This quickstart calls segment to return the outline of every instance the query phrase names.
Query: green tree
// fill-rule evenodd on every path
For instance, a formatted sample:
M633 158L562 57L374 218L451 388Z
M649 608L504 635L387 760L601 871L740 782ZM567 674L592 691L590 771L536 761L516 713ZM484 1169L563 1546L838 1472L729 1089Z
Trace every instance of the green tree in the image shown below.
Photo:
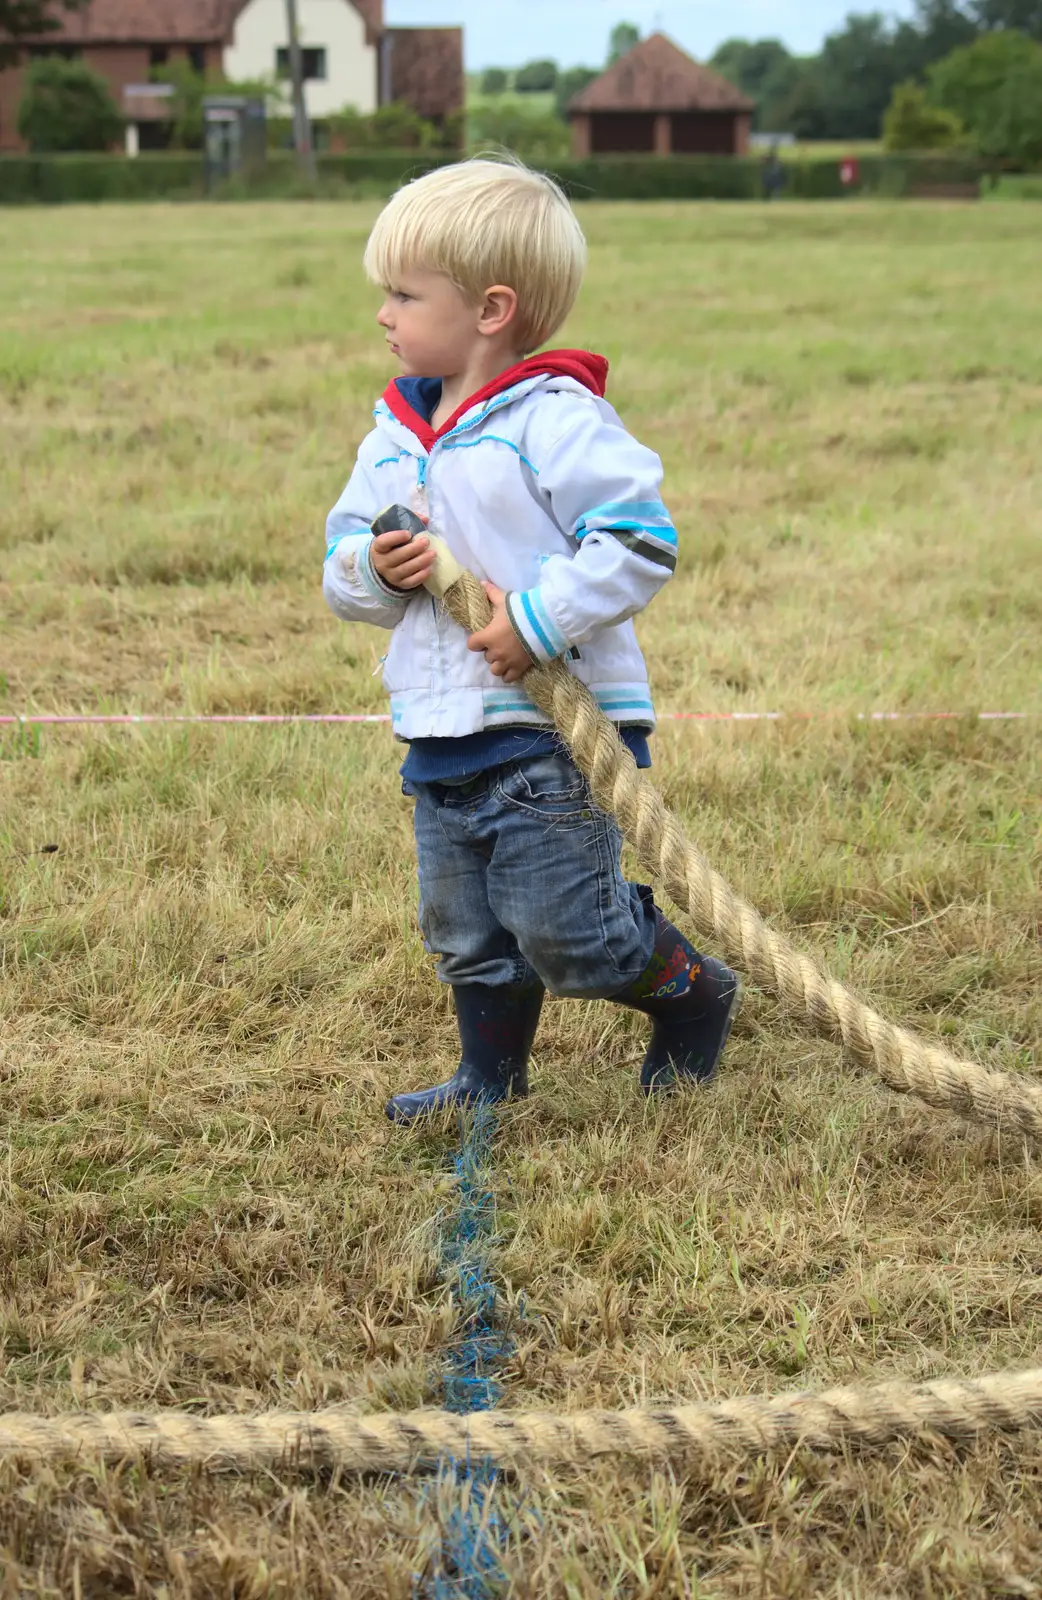
M708 65L735 86L741 88L744 69L747 56L752 47L750 41L736 36L724 41L716 50L709 60Z
M790 132L800 140L809 141L824 139L830 135L828 114L821 86L818 57L797 60L792 82L783 98L767 114L771 119L767 131Z
M174 148L186 150L203 148L204 136L203 98L214 87L186 61L178 61L161 68L154 69L151 75L152 81L169 86L173 89L171 104L171 144Z
M484 71L481 81L481 93L492 96L502 94L508 87L508 75L505 69L494 67L489 67Z
M212 79L197 71L186 61L177 61L152 71L152 81L170 85L174 90L171 106L171 143L174 148L186 150L202 149L205 137L204 100L207 95L215 93L241 94L264 100L269 121L286 117L290 111L290 87L287 80L265 79L232 82L222 79Z
M778 62L767 76L759 93L753 119L753 126L757 131L796 132L793 123L794 110L808 74L808 63L800 58L789 56L786 60Z
M879 12L848 15L843 29L827 37L822 48L819 67L819 79L829 138L868 139L879 137L883 116L899 78L894 52L894 35L885 17Z
M956 116L965 126L976 149L985 160L998 165L1030 167L1042 164L1042 44L1014 30L985 34L932 66L929 73L930 96L936 104Z
M612 29L609 39L609 47L607 65L611 66L640 42L641 35L638 26L628 22L620 22Z
M710 67L752 98L759 99L769 78L792 60L789 52L779 40L767 39L754 42L735 38L727 41L719 47L709 62Z
M123 134L124 121L105 80L80 61L48 56L33 62L28 70L18 113L18 131L33 151L43 153L63 151L104 151L119 141Z
M930 103L923 87L911 80L896 87L883 121L883 138L886 149L893 151L915 151L956 147L965 137L963 126L953 113Z
M569 103L576 96L591 82L601 75L598 70L583 66L575 66L559 73L555 94L555 107L557 115L563 118L566 114Z
M88 0L0 0L0 69L17 63L21 56L21 41L27 38L58 30L61 26L60 12L71 12L82 9Z
M556 86L558 71L556 63L552 60L544 59L530 62L517 71L514 78L514 89L521 93L553 91Z
M894 39L895 66L906 77L922 79L928 67L954 50L972 41L980 30L978 24L960 5L957 0L918 0L914 20L900 23L895 30Z
M983 31L1013 30L1023 33L1042 42L1042 0L975 0L970 9L973 19Z
M716 52L708 65L756 101L755 128L788 132L790 102L805 69L799 59L792 56L780 41L769 39L752 42L737 38L726 41Z

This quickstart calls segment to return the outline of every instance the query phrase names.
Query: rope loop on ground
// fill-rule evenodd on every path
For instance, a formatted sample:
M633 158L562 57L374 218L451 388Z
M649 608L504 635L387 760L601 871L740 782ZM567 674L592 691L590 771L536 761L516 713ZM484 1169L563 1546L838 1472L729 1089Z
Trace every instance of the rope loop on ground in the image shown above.
M650 780L646 778L587 688L559 661L534 665L523 677L526 692L553 723L569 747L598 807L615 817L643 867L691 919L700 937L780 1001L789 1014L816 1032L838 1041L859 1063L875 1070L890 1088L1005 1131L1042 1139L1042 1088L1026 1080L961 1059L889 1021L822 970L808 954L797 949L728 885L684 834L680 824ZM455 561L440 542L434 539L440 567L429 587L441 597L448 612L469 634L481 630L491 618L492 609L481 583Z
M914 1384L898 1382L650 1410L537 1413L424 1411L356 1416L340 1410L203 1417L175 1412L148 1414L84 1411L49 1418L15 1413L0 1418L0 1459L40 1463L88 1455L114 1461L142 1456L167 1466L195 1465L245 1471L267 1466L341 1469L353 1473L402 1473L434 1467L441 1461L483 1459L498 1466L585 1464L604 1457L637 1456L697 1469L732 1456L801 1445L825 1449L851 1444L875 1447L925 1431L964 1440L987 1430L1011 1431L1042 1425L1041 1369ZM990 1125L1036 1138L1042 1133L1042 1090L1029 1082L964 1061L892 1024L819 969L734 892L689 841L587 690L560 662L534 665L524 676L525 689L566 739L599 807L615 816L643 865L727 959L780 999L790 1013L816 1031L838 1040L860 1062L875 1069L891 1088ZM468 634L486 625L492 610L479 582L439 546L439 564L429 585Z

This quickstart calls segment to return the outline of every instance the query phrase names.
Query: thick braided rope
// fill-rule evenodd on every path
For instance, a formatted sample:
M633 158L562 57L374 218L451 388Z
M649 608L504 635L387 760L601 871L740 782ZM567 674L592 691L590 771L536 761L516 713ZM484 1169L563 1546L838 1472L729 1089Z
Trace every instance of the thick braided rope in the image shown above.
M860 1063L876 1070L889 1087L996 1127L1039 1138L1042 1134L1042 1089L1027 1081L963 1060L893 1024L820 969L811 957L795 948L734 891L684 835L681 826L651 782L638 771L633 757L584 685L559 662L535 665L523 676L526 693L552 721L569 746L599 808L613 816L649 874L661 882L676 905L688 914L702 937L713 942L730 962L776 996L790 1013L824 1035L839 1040ZM461 568L441 542L434 540L439 560L428 587L441 597L450 615L470 634L487 625L492 609L479 581Z
M190 1414L81 1412L48 1418L22 1414L0 1416L0 1458L30 1463L100 1456L113 1461L144 1455L162 1465L250 1470L266 1466L331 1467L358 1473L405 1472L435 1466L440 1460L486 1458L499 1465L583 1463L630 1454L693 1467L715 1465L724 1457L798 1445L827 1449L847 1443L875 1447L925 1431L963 1440L986 1430L1012 1431L1042 1425L1042 1368L1023 1372L913 1384L898 1382L644 1411L557 1413L478 1412L465 1417L437 1410L355 1417L339 1410L201 1418ZM891 1087L992 1124L1037 1136L1042 1130L1042 1091L928 1045L881 1018L768 927L695 850L584 687L559 663L534 666L525 676L526 689L566 739L599 807L615 816L647 869L726 955L818 1031L840 1039L860 1061L875 1068ZM429 586L468 633L483 627L492 614L483 589L440 545L438 566Z
M659 1410L589 1411L569 1414L489 1412L461 1415L435 1410L359 1417L337 1410L200 1417L184 1413L85 1412L48 1418L14 1413L0 1419L0 1458L29 1464L87 1457L116 1461L145 1455L162 1466L203 1465L212 1469L248 1470L271 1465L328 1468L360 1473L402 1473L434 1467L441 1460L486 1458L499 1465L588 1463L603 1457L636 1456L696 1468L778 1446L828 1448L847 1443L875 1447L928 1430L955 1439L973 1438L984 1430L1014 1431L1042 1424L1042 1368L1026 1372L913 1384L893 1382L866 1388L838 1387L821 1392L738 1399Z

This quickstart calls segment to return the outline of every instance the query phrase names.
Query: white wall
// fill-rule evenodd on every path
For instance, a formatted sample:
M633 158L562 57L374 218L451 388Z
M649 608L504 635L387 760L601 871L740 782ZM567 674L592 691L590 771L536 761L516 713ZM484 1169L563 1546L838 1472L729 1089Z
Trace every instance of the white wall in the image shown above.
M298 0L298 22L301 46L326 48L327 81L308 81L305 90L309 117L322 118L349 105L366 114L377 106L377 51L366 42L364 21L349 0ZM223 54L224 74L233 81L274 76L277 48L288 46L285 0L251 0L237 17L231 46Z

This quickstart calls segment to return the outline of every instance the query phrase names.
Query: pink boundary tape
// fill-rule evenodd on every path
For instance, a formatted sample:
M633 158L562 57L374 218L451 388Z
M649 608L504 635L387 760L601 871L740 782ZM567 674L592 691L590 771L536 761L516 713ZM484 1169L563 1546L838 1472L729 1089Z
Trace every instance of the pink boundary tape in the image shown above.
M388 714L344 714L330 713L308 714L56 714L0 715L0 726L130 726L153 725L211 725L388 724L392 720ZM870 712L801 712L737 711L733 712L667 712L659 714L659 721L737 722L844 719L878 722L920 720L959 720L998 721L1023 720L1042 714L1022 711L964 712L955 711L921 712L882 711Z

